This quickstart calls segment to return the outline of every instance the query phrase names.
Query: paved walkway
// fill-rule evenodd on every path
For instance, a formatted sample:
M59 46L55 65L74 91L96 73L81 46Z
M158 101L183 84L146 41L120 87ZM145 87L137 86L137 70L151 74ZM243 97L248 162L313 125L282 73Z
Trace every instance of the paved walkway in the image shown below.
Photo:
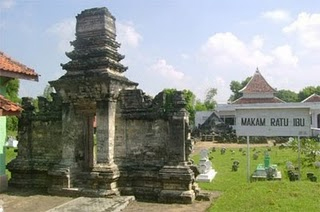
M106 198L98 198L80 197L68 202L64 204L49 210L46 212L90 212L88 211L97 212L119 212L123 210L129 203L135 199L133 196L118 196L120 197Z

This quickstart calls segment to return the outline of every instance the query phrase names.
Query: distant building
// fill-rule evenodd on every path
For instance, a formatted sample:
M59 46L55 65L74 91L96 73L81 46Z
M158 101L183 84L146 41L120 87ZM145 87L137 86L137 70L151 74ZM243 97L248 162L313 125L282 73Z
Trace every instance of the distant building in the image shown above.
M260 108L258 107L271 109L274 108L283 108L285 111L285 108L300 108L302 107L309 108L311 121L312 135L316 136L320 134L320 95L314 94L299 103L287 103L280 99L275 96L277 91L271 87L261 74L258 68L251 79L245 87L240 91L243 95L243 96L229 104L217 104L216 110L222 120L231 125L236 126L236 108L246 108L251 107Z

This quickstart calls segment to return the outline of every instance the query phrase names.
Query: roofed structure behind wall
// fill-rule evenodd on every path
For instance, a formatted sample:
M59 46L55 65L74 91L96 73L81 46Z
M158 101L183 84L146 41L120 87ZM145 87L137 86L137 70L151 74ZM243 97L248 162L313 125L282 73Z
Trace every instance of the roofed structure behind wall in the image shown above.
M19 105L14 103L0 95L0 116L12 116L19 115L22 110L22 109Z
M32 69L14 60L2 52L0 50L0 76L11 78L16 78L29 80L38 81L38 79L39 75Z
M316 94L313 94L311 95L302 101L303 103L306 102L320 102L320 95Z
M258 68L257 68L255 73L251 79L248 83L244 88L239 91L242 93L276 93L276 90L270 86L263 76L261 74Z
M276 97L275 98L276 89L272 88L261 74L259 70L257 68L253 76L246 86L242 89L240 91L243 95L242 97L231 103L234 104L247 104L266 103L284 103L284 101Z

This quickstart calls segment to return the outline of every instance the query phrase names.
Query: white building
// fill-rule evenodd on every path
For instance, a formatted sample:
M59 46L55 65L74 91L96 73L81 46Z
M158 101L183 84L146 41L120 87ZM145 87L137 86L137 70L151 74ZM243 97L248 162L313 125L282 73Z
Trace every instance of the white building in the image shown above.
M315 94L312 95L301 102L297 103L287 103L280 99L275 96L276 90L270 86L261 74L258 69L257 69L250 81L248 83L240 92L244 95L230 104L218 104L216 110L222 120L226 123L232 125L236 125L236 109L247 108L262 108L277 109L281 109L286 110L286 108L309 108L310 120L311 135L314 136L320 135L320 96Z

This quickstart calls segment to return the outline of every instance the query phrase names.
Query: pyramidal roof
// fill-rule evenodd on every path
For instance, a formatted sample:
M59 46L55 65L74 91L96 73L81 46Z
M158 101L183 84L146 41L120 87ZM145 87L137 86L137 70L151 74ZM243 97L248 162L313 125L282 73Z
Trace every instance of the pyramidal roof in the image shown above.
M263 76L262 76L260 72L257 67L256 71L251 79L248 83L244 88L240 90L240 92L245 93L276 93L276 90L270 86Z
M302 101L303 103L306 102L320 102L320 95L314 93L314 94L311 95Z

